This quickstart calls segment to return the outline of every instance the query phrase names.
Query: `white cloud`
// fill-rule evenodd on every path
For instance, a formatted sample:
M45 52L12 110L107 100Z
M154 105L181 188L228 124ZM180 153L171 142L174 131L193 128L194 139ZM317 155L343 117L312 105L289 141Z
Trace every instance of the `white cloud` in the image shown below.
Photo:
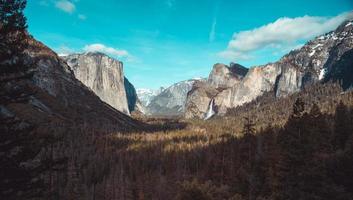
M272 23L251 30L243 31L234 34L225 51L218 53L222 57L232 59L243 59L250 56L255 51L263 49L275 49L279 50L288 49L289 46L296 46L300 40L307 40L335 29L339 25L346 20L353 18L353 12L346 12L334 17L327 17L307 16L292 18L284 17L279 19Z
M101 52L110 55L114 57L123 58L125 58L127 62L138 62L138 59L130 54L128 51L124 50L122 50L111 47L106 46L103 44L95 43L97 44L93 44L87 45L83 48L84 51L89 52Z
M212 23L211 28L209 35L209 42L213 42L215 40L216 32L217 18L214 18Z
M74 4L71 2L67 0L58 0L60 1L56 1L55 6L63 11L68 13L72 13L74 12L76 8L75 4Z
M87 18L85 15L81 14L79 14L78 17L80 20L86 20Z

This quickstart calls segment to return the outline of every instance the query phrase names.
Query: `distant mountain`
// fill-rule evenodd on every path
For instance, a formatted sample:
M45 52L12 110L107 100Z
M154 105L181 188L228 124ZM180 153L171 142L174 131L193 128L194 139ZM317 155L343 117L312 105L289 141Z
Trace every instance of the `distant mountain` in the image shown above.
M137 89L137 95L139 99L144 106L148 106L150 103L152 98L153 98L161 93L165 88L161 87L161 88L156 90L148 89L142 89L144 88Z
M188 92L192 89L194 83L198 82L202 82L205 80L196 79L192 79L190 80L182 81L172 85L164 90L159 94L151 99L151 100L147 107L147 112L149 115L166 116L172 116L181 115L184 113L185 109L185 105Z
M344 88L348 88L352 86L353 81L352 76L352 68L353 30L353 25L352 21L347 21L341 25L334 31L315 38L314 40L310 41L301 48L293 51L283 57L277 62L250 68L248 72L238 70L238 73L230 73L228 68L220 64L215 65L207 82L196 84L188 96L186 104L186 110L185 117L190 118L204 118L208 109L210 103L214 98L215 109L218 114L225 114L229 108L233 108L252 101L267 92L272 92L277 97L285 96L302 90L308 85L318 82L326 82L332 80L341 81Z

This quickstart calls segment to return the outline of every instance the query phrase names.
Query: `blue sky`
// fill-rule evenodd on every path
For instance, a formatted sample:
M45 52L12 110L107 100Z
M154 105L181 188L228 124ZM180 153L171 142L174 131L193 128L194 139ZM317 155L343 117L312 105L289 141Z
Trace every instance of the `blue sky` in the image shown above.
M28 0L26 11L30 33L37 39L41 41L59 53L66 53L90 51L102 51L124 62L124 71L129 80L138 88L150 88L155 89L161 86L167 86L176 82L197 77L207 77L214 63L221 62L227 64L232 61L249 67L277 60L291 49L296 48L316 36L334 29L341 22L352 17L353 0L257 0L163 0Z

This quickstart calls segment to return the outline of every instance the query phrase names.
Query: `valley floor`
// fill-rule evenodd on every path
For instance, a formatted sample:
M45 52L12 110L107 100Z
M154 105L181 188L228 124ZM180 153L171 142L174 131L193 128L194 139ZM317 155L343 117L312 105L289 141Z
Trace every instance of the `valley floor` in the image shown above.
M36 158L27 162L35 166L27 171L2 166L13 179L13 174L19 174L18 180L23 180L27 172L40 172L34 188L20 188L16 185L7 184L2 186L9 192L25 190L35 199L116 200L168 199L185 200L201 199L254 200L340 199L344 200L353 198L353 172L351 166L353 166L353 91L343 92L338 84L316 84L300 92L281 99L274 99L273 94L269 93L241 107L231 110L224 116L216 116L208 120L188 120L181 118L143 118L121 121L119 125L108 123L110 118L100 120L87 116L88 121L78 116L71 121L56 115L50 115L54 119L32 119L37 123L35 127L22 130L25 134L29 129L36 133L35 140L26 138L24 146L29 148L27 153L37 149ZM27 119L35 113L42 116L38 110L30 108L18 112L20 116ZM27 107L31 104L19 103L13 108ZM9 194L7 199L21 199ZM29 155L21 153L19 159L23 159ZM58 111L65 110L59 106ZM90 116L95 116L93 111Z
M53 179L50 190L54 196L58 195L63 199L214 199L328 199L352 199L353 172L351 167L353 163L353 125L352 93L344 93L334 96L326 96L329 89L321 91L324 97L319 105L306 99L311 95L293 96L276 103L271 103L273 109L279 109L282 104L289 108L278 112L283 112L282 121L270 115L263 117L263 112L270 112L261 109L270 105L265 103L255 108L250 104L246 107L247 112L240 112L241 108L223 117L216 117L208 121L175 119L143 119L150 124L148 131L131 133L113 132L100 135L85 132L70 138L71 145L65 147L66 155L69 155L67 172L63 173L54 172ZM257 115L251 114L257 110ZM264 119L273 121L267 123Z

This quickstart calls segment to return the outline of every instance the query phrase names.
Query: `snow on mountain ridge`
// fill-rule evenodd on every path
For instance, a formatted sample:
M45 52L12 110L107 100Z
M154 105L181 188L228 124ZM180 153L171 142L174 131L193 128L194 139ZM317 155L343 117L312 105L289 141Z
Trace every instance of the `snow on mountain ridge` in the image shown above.
M138 97L144 106L148 106L153 98L161 93L164 89L162 86L161 88L156 90L145 88L140 88L136 90L137 94Z

